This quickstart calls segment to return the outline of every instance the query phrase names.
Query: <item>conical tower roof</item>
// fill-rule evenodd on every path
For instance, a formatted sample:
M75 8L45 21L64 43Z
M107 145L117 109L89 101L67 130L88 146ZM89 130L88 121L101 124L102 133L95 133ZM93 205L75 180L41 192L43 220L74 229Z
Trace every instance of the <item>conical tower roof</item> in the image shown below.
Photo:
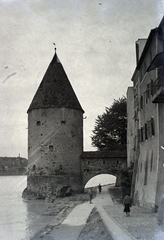
M60 62L56 52L55 50L55 54L47 70L37 91L35 95L27 112L28 112L34 109L45 108L60 108L64 107L67 108L78 109L84 112L81 106L71 85L62 65Z

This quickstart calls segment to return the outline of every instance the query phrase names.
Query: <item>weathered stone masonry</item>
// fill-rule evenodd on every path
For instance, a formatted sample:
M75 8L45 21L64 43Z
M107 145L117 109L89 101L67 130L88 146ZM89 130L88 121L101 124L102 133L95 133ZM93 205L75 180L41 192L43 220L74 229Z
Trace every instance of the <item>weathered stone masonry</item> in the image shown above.
M82 190L81 177L81 166L80 159L83 149L83 111L64 70L58 58L56 52L53 58L36 93L28 110L28 168L27 187L27 191L34 193L42 197L51 194L55 194L57 188L64 185L71 186L73 190L78 192Z
M120 152L111 151L107 152L99 151L95 152L91 151L92 152L83 152L81 157L82 171L82 180L83 188L87 182L93 177L100 174L109 174L113 175L117 177L117 184L120 185L121 177L121 171L127 168L127 160L126 153Z
M42 198L53 194L55 195L58 189L64 186L70 186L74 192L82 192L85 183L92 177L101 173L107 173L117 175L118 177L119 167L125 167L125 159L122 161L120 154L117 160L116 155L112 160L109 156L97 152L90 154L83 152L83 110L68 79L68 78L55 52L55 54L49 66L37 91L28 110L28 170L26 196L32 194ZM89 166L87 166L89 161L93 163Z

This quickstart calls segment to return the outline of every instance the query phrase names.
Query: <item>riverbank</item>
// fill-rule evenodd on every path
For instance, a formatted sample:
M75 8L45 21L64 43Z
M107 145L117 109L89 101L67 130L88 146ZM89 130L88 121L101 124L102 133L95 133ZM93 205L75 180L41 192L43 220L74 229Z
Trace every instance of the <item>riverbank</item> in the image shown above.
M72 196L67 197L63 198L57 198L52 202L54 203L49 203L49 205L45 210L45 211L41 213L42 215L47 216L52 216L54 217L52 221L43 229L32 238L32 240L44 239L48 239L48 236L56 226L60 225L69 214L76 206L88 201L89 201L89 197L87 193L82 193L84 194L75 194Z
M152 213L150 210L142 208L136 206L132 206L131 210L130 217L126 217L123 211L123 205L115 201L113 202L107 191L104 186L103 192L99 194L92 200L93 204L89 203L87 194L84 195L74 196L62 199L56 199L55 202L44 211L44 216L52 216L52 221L32 238L33 240L37 240L41 239L46 240L60 239L65 240L88 240L92 239L97 240L129 239L152 240L160 240L164 239L164 234L161 230L157 223L157 213ZM84 213L88 211L88 215ZM84 218L81 222L81 218Z

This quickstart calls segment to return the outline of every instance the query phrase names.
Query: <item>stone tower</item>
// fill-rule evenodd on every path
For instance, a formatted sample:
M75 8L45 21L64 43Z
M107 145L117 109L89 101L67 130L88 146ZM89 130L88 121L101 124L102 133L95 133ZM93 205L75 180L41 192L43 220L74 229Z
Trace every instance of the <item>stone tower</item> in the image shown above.
M57 188L64 186L70 186L74 192L79 192L82 190L81 175L81 168L80 157L83 151L83 114L84 112L79 102L60 61L55 50L54 56L49 66L34 97L28 110L28 166L27 187L27 191L38 195L42 198L43 197L56 192Z

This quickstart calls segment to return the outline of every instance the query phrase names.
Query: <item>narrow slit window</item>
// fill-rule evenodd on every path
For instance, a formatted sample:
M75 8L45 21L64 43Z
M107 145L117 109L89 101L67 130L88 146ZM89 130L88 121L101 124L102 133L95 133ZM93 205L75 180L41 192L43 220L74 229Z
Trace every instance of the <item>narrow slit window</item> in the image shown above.
M151 133L153 137L155 134L155 127L154 120L155 119L151 118Z
M41 124L41 121L37 121L36 124L38 126L42 125Z

